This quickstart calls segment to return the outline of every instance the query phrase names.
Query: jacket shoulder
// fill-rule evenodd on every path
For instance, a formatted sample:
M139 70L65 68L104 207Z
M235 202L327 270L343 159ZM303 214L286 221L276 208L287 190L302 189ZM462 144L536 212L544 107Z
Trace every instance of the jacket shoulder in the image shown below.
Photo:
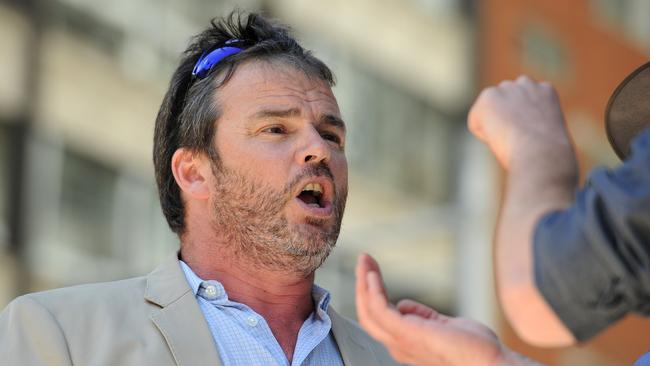
M87 284L51 290L24 295L11 302L6 310L22 313L37 307L48 313L58 324L64 330L77 327L81 324L88 326L103 324L108 324L112 321L128 321L132 318L136 319L147 318L153 304L148 304L144 298L144 293L146 286L146 277L137 277L132 279L101 283Z
M23 295L33 300L52 310L56 310L58 307L63 306L69 311L79 306L85 307L99 303L109 302L112 306L119 305L120 302L134 298L142 299L146 285L146 277L137 277L128 279L108 282L86 284L66 287Z
M27 295L13 300L0 315L0 359L11 365L71 365L72 363L64 333L54 316L37 301Z

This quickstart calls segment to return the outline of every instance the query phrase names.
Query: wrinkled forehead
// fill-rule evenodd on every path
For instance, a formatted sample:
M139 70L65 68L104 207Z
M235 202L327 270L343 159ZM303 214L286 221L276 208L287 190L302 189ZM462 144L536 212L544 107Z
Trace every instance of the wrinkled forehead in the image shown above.
M299 108L306 105L323 113L340 115L338 105L329 83L316 75L280 59L250 61L239 65L229 80L218 89L216 96L219 105L224 111L232 109L247 110L247 111L277 105L286 107Z

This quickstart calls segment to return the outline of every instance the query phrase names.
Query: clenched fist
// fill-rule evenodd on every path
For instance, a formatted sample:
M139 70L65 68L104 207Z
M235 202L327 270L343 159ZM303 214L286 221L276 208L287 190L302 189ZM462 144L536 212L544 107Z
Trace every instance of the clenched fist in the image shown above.
M537 82L526 76L521 76L515 81L503 81L499 85L484 89L480 94L469 112L468 123L470 131L477 137L488 145L501 165L506 169L510 168L513 158L520 156L527 156L531 153L557 152L557 148L572 154L571 145L566 128L558 96L554 89L548 82Z

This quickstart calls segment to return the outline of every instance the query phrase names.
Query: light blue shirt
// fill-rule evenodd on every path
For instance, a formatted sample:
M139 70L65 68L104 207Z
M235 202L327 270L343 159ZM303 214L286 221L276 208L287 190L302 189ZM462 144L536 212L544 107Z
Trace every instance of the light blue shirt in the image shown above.
M181 267L206 319L224 366L243 365L277 366L343 365L339 350L331 332L331 320L326 311L330 300L330 294L324 289L314 284L312 294L316 308L304 322L299 331L291 365L264 318L246 305L230 301L222 284L214 280L205 281L198 277L186 263L180 261Z

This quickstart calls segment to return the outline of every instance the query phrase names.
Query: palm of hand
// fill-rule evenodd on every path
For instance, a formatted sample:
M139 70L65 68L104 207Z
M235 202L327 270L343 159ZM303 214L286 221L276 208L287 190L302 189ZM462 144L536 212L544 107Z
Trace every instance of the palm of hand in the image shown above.
M401 336L396 338L393 344L387 345L391 351L401 361L417 365L495 365L503 355L503 349L495 333L485 326L471 319L448 317L438 313L432 309L409 300L401 301L394 311L401 317L403 329Z
M357 267L357 311L360 323L372 337L384 344L394 359L400 362L419 366L494 365L500 364L510 354L490 329L479 323L469 319L449 317L441 314L429 307L411 300L402 300L395 307L388 303L378 264L369 255L361 255Z

